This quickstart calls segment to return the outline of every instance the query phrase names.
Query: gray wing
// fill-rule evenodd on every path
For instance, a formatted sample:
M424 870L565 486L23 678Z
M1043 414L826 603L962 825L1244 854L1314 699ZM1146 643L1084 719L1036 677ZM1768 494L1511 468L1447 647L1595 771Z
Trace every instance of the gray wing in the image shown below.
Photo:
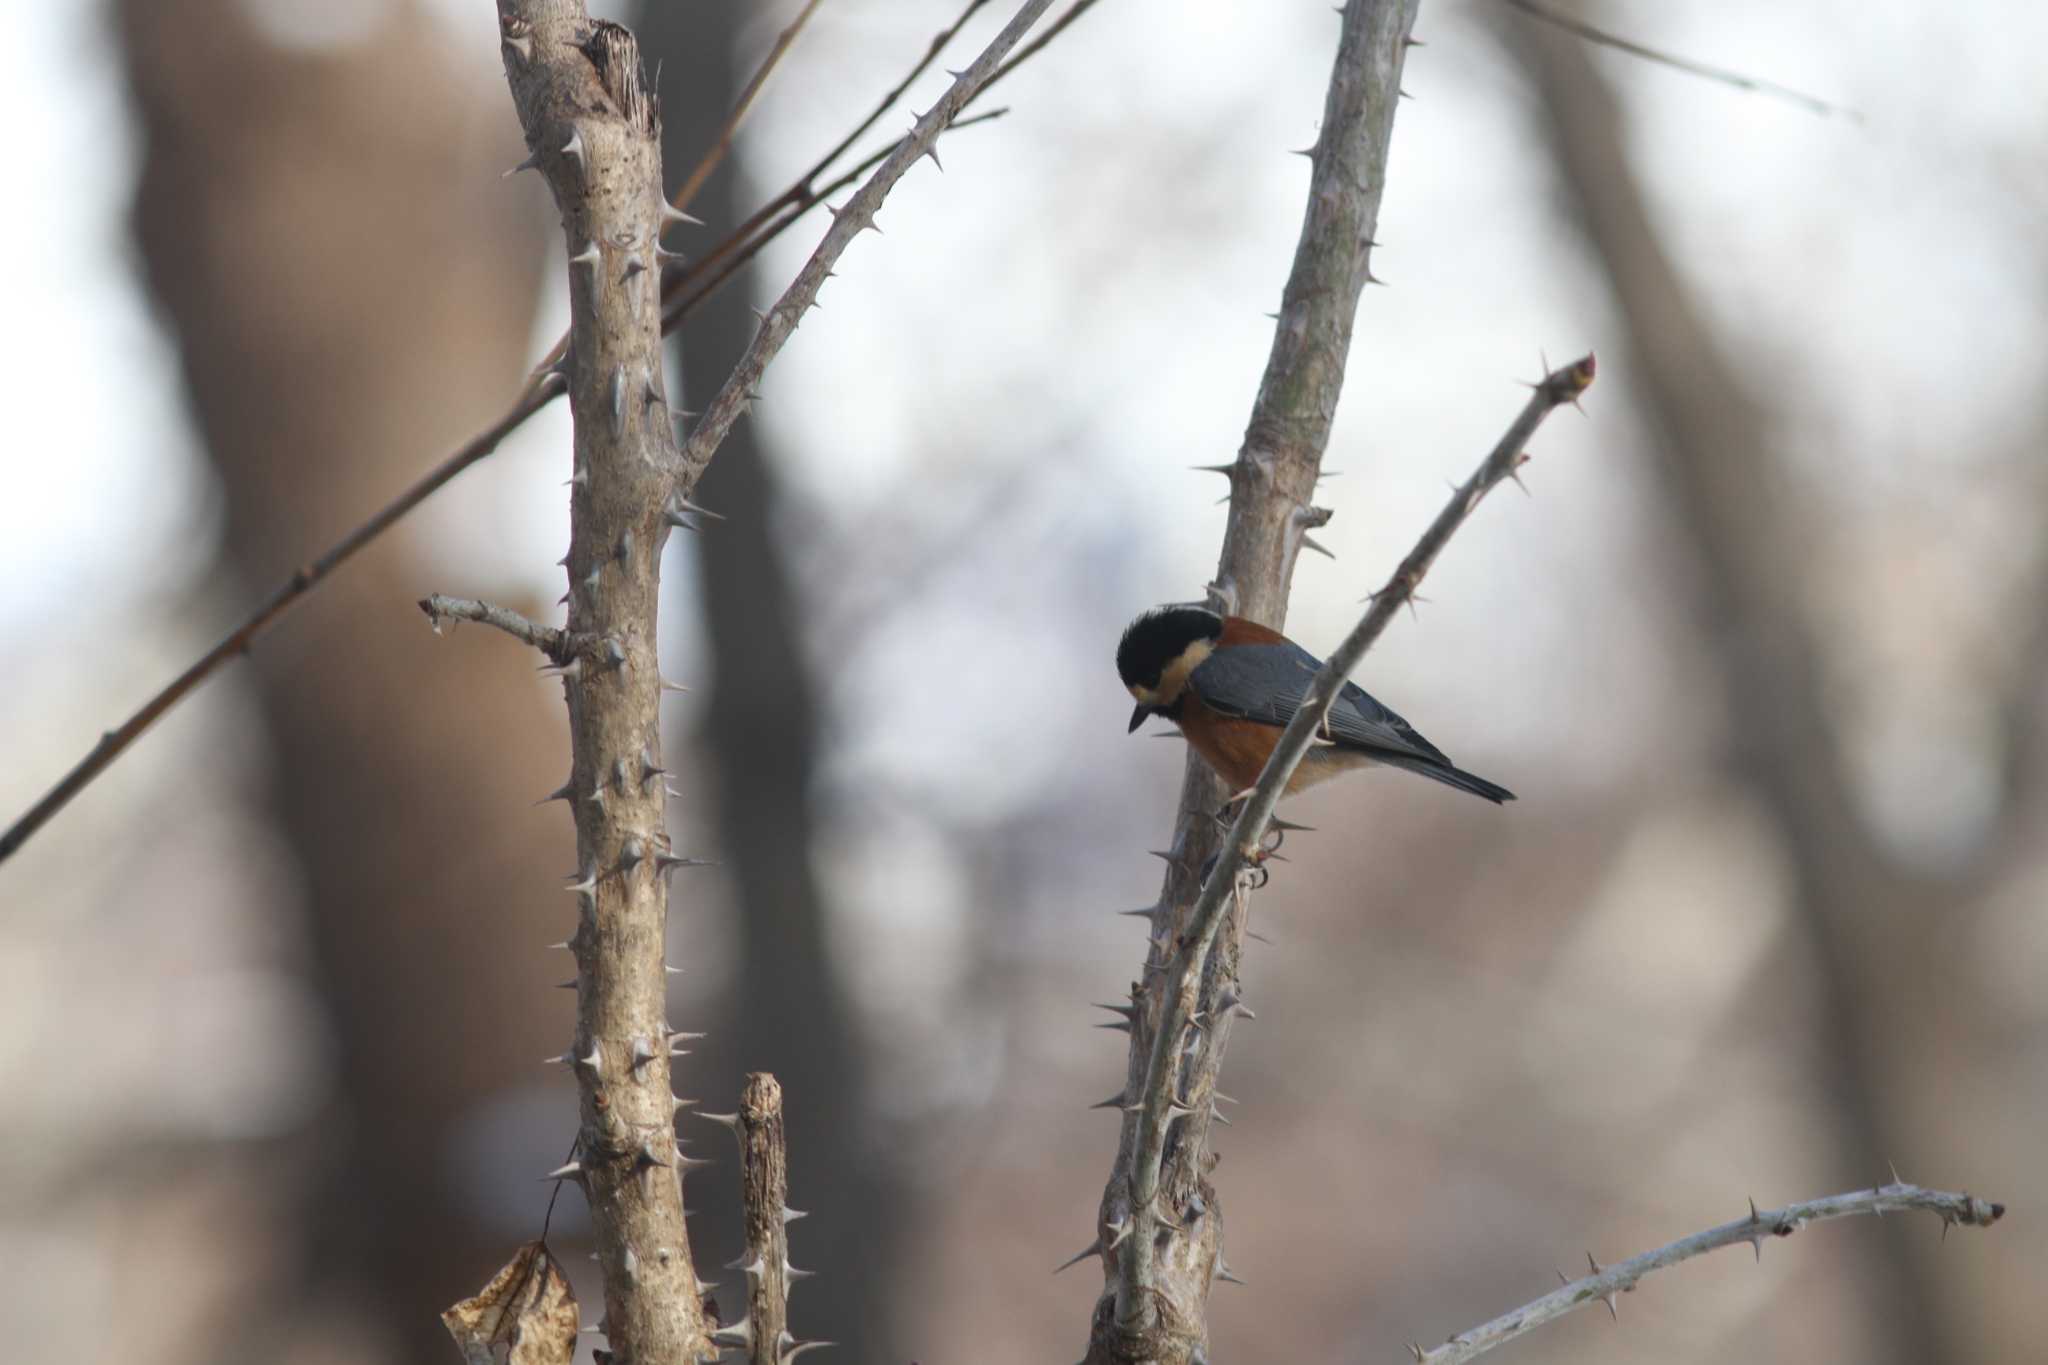
M1322 662L1292 642L1286 644L1234 646L1216 650L1189 675L1189 682L1203 703L1224 714L1284 727L1291 721ZM1348 680L1330 711L1327 736L1343 746L1420 760L1425 764L1449 766L1449 759L1402 718Z

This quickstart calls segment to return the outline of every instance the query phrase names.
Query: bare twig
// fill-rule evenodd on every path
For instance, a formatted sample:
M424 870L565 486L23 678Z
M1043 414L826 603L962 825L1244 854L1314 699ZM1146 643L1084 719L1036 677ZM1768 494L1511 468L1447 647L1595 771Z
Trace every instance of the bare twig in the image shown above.
M439 594L432 594L418 603L438 635L444 620L475 622L493 627L541 651L558 664L566 661L573 652L571 639L565 631L537 623L515 611L477 600L454 598Z
M1206 1356L1206 1298L1221 1268L1222 1214L1204 1154L1216 1078L1242 998L1236 979L1244 919L1232 915L1225 933L1213 921L1198 936L1216 943L1214 952L1176 953L1193 939L1202 863L1217 838L1211 814L1225 794L1213 775L1191 754L1143 979L1133 987L1126 1078L1114 1105L1125 1112L1117 1154L1098 1212L1095 1248L1102 1253L1106 1283L1094 1311L1087 1361L1096 1365L1152 1360L1184 1365ZM1309 530L1329 517L1311 501L1343 385L1358 301L1367 283L1401 78L1419 0L1351 0L1344 13L1311 170L1300 240L1283 294L1267 364L1236 461L1225 467L1233 495L1214 590L1240 614L1276 628L1283 623L1293 564Z
M738 131L770 77L818 8L823 0L808 0L804 7L781 32L753 76L741 92L715 140L669 201L678 215L688 209L696 194L729 153Z
M1778 83L1661 50L1607 31L1537 0L1503 0L1508 6L1593 44L1606 47L1695 76L1795 104L1823 117L1838 115L1857 123L1865 122L1863 113Z
M561 375L552 369L537 370L508 411L316 559L297 570L239 626L152 697L117 728L105 732L91 751L0 837L0 863L12 855L52 817L80 793L156 721L228 660L247 652L257 638L333 572L462 471L494 451L502 440L562 391Z
M1443 1345L1427 1350L1411 1344L1409 1352L1422 1365L1453 1365L1470 1360L1588 1304L1601 1301L1615 1314L1617 1294L1631 1291L1643 1276L1717 1249L1745 1243L1752 1246L1759 1261L1766 1237L1788 1237L1808 1224L1850 1216L1910 1210L1930 1211L1941 1219L1944 1237L1950 1224L1987 1228L2003 1217L2005 1206L1968 1195L1926 1189L1896 1181L1881 1187L1792 1204L1776 1210L1758 1210L1752 1200L1748 1215L1604 1268L1588 1254L1589 1273L1495 1320L1451 1337Z
M874 217L892 188L918 159L930 153L937 139L976 92L986 84L1001 62L1050 6L1053 0L1025 0L1012 19L931 108L918 118L912 130L844 206L835 211L832 226L779 300L764 315L756 335L684 444L679 486L687 496L730 428L757 396L755 390L766 367L793 333L835 265L860 231L878 230Z

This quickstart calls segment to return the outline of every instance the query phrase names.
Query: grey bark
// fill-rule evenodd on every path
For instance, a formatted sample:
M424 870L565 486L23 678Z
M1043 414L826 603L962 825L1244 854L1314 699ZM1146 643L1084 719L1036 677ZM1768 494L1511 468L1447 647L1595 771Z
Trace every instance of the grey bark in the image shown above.
M1293 566L1308 531L1328 518L1311 500L1344 380L1357 304L1367 282L1407 39L1421 0L1352 0L1346 5L1312 168L1304 222L1266 367L1238 457L1228 468L1232 501L1214 591L1232 611L1276 628L1282 627ZM1223 1002L1243 998L1237 979L1244 924L1241 899L1221 923L1191 1010L1157 986L1192 932L1201 865L1217 843L1210 815L1229 793L1192 753L1143 977L1133 985L1131 1042L1123 1104L1143 1098L1155 1054L1172 1056L1181 1046L1177 1023L1183 1014L1207 1019L1176 1103L1127 1112L1097 1221L1106 1284L1092 1316L1088 1365L1143 1361L1192 1362L1207 1355L1206 1300L1221 1263L1222 1213L1207 1145L1214 1089L1235 1012ZM1162 1027L1175 1033L1161 1046Z
M565 362L575 430L569 568L569 631L604 643L599 653L563 667L572 741L571 798L578 841L578 927L569 941L577 962L577 1028L564 1062L575 1072L581 1096L578 1177L589 1203L604 1283L604 1328L613 1353L638 1365L685 1365L709 1351L701 1294L682 1215L682 1177L669 1076L673 1034L666 1017L665 927L669 882L678 862L665 833L656 645L661 551L669 529L664 510L679 458L662 384L658 250L664 214L658 108L644 82L638 46L627 29L587 18L581 0L500 0L501 51L526 141L561 210L567 251L572 340Z

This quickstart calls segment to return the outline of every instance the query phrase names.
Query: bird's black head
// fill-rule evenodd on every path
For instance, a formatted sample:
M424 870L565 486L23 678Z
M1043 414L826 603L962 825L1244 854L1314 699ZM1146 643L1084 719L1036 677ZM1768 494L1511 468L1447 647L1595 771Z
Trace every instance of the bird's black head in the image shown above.
M1223 632L1223 618L1199 604L1169 604L1144 612L1125 629L1117 650L1117 667L1123 683L1138 703L1128 727L1134 731L1150 714L1174 715L1189 673L1205 659Z

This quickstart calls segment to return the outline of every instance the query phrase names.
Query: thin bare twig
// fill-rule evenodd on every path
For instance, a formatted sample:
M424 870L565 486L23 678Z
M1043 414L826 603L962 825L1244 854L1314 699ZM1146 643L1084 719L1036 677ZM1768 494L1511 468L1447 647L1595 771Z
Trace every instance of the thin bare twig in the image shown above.
M1535 0L1503 0L1507 5L1542 23L1546 23L1596 45L1603 46L1698 77L1791 103L1821 116L1841 116L1858 124L1865 122L1863 113L1784 85L1661 50L1612 33Z
M910 132L842 208L835 210L831 227L780 299L763 315L759 330L685 442L679 488L687 496L730 428L757 396L755 390L766 367L793 333L835 265L860 231L877 230L875 215L894 186L917 160L930 153L937 139L977 91L985 85L1008 54L1051 5L1052 0L1025 0L1015 15L931 108L918 118Z
M10 857L51 818L80 793L156 721L228 660L247 652L257 638L333 572L462 471L494 451L503 439L564 390L559 372L545 368L535 373L507 412L317 558L297 570L243 622L116 728L105 732L91 751L0 837L0 863Z
M437 634L441 633L443 621L467 621L491 626L541 651L557 664L566 662L573 652L572 637L562 629L542 625L513 610L477 600L456 598L433 593L418 603Z
M670 200L671 207L679 214L687 210L698 191L730 151L738 131L770 77L823 1L809 0L807 4L781 32L751 79L741 92L715 140Z
M900 140L876 149L860 162L786 206L786 212L750 239L741 242L737 233L677 277L678 288L697 283L694 291L675 299L664 319L664 331L673 331L679 323L746 266L761 251L808 212L882 162L902 144ZM1010 111L1004 107L956 120L946 131L953 132L1004 117ZM706 271L713 271L708 279L703 278Z
M1788 1237L1808 1224L1850 1216L1910 1210L1933 1211L1942 1221L1944 1237L1950 1225L1989 1227L2003 1216L2006 1206L1970 1196L1927 1189L1895 1181L1885 1186L1792 1204L1776 1210L1758 1210L1752 1200L1748 1215L1604 1268L1588 1254L1589 1274L1569 1281L1559 1272L1562 1287L1488 1323L1453 1336L1440 1346L1427 1350L1411 1343L1409 1353L1423 1365L1459 1365L1590 1303L1602 1302L1617 1316L1616 1295L1631 1291L1643 1276L1714 1250L1745 1243L1752 1246L1759 1262L1766 1237Z

